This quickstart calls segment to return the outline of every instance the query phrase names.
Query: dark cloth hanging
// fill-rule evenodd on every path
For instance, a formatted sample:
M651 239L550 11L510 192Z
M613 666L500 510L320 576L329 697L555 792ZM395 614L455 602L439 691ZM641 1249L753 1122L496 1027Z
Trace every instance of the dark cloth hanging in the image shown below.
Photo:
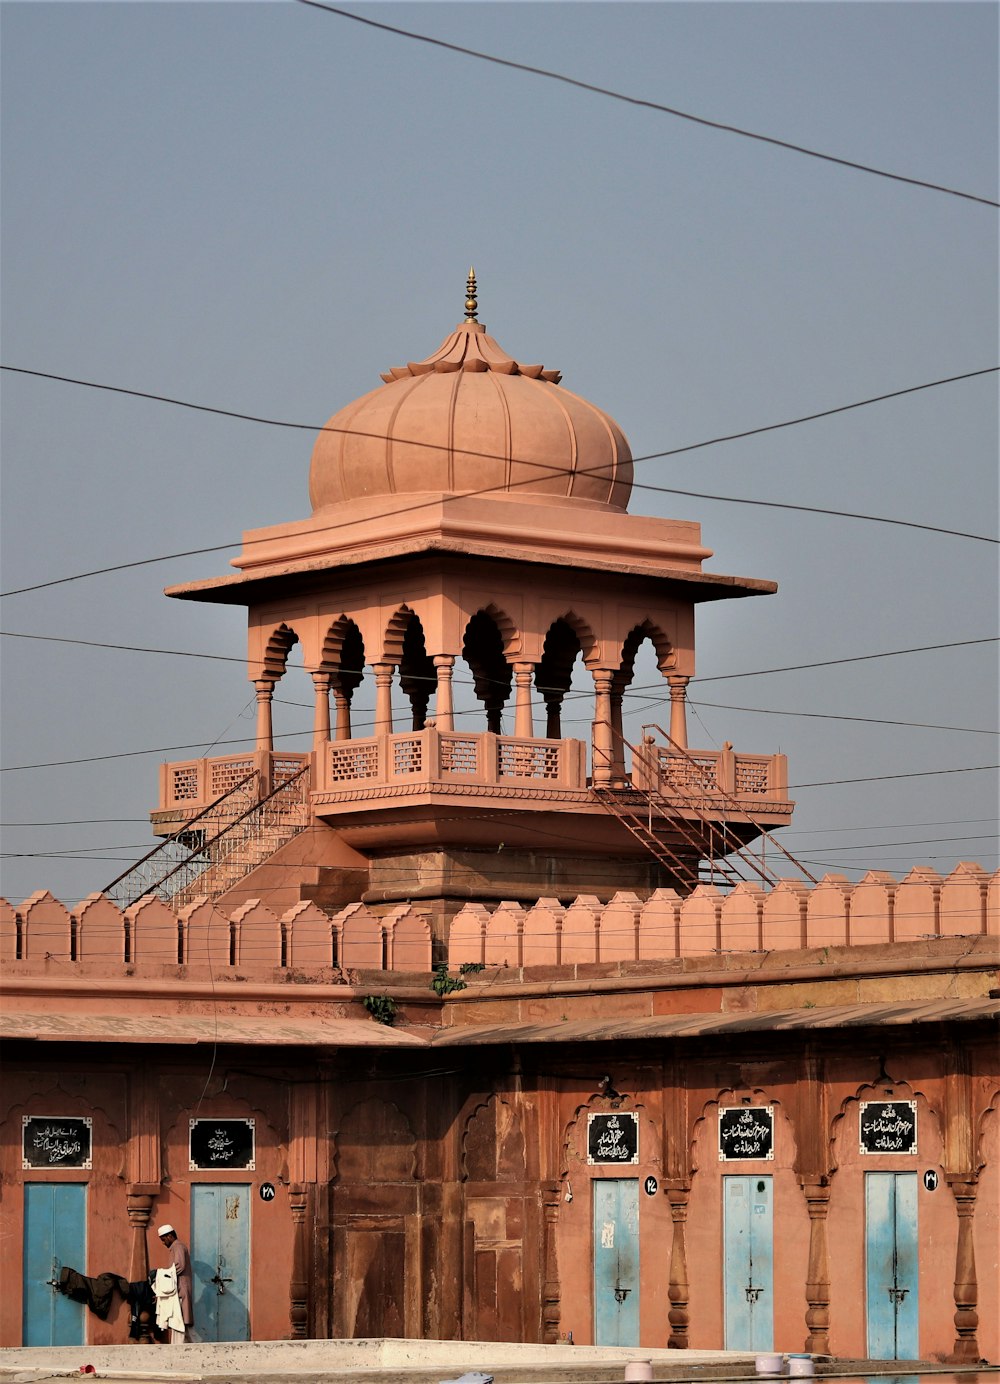
M133 1341L156 1335L155 1320L155 1299L150 1282L146 1279L128 1283L126 1297L130 1310L129 1336Z
M110 1311L113 1295L116 1289L127 1299L130 1285L126 1279L116 1274L107 1272L94 1277L88 1277L65 1265L60 1271L56 1289L73 1300L84 1303L100 1320L106 1320Z

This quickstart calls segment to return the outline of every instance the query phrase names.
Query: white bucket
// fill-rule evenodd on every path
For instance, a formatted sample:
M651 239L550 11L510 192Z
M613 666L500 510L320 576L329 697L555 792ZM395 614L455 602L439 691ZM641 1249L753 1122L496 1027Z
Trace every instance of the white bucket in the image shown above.
M758 1376L770 1377L779 1376L782 1372L784 1360L780 1353L768 1353L755 1356L755 1370Z
M788 1357L789 1377L810 1378L814 1376L814 1364L811 1354L790 1354Z
M653 1381L653 1370L652 1361L646 1361L632 1361L626 1364L624 1376L625 1381Z

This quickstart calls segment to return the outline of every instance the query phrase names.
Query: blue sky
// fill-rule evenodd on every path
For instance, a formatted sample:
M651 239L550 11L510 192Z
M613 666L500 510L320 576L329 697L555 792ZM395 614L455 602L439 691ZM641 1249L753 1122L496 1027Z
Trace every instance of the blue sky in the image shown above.
M611 412L640 456L997 364L997 209L788 152L391 35L294 3L82 3L3 3L2 362L317 427L393 365L429 354L460 317L468 264L479 272L481 319L511 353L562 370L566 386ZM698 705L691 744L788 753L792 785L799 809L785 843L817 873L974 861L996 868L996 774L931 772L996 764L996 728L996 643L721 682L724 675L997 635L997 547L968 538L635 489L630 510L700 520L714 570L777 579L778 596L701 608L693 701ZM997 199L997 6L977 3L625 3L360 5L353 12L930 182ZM243 529L305 517L311 436L8 373L3 376L3 590L160 555L231 543L231 548L48 587L4 600L3 629L54 637L243 656L244 613L165 600L163 586L224 572ZM143 817L156 803L157 763L251 731L250 689L238 664L3 638L2 818L4 827L3 893L15 901L44 886L69 903L102 885L153 842ZM997 390L989 375L761 436L642 464L636 478L653 486L872 513L994 537L997 529ZM308 730L308 709L279 707L279 731ZM790 715L804 712L957 728L946 730ZM656 713L637 697L635 721Z

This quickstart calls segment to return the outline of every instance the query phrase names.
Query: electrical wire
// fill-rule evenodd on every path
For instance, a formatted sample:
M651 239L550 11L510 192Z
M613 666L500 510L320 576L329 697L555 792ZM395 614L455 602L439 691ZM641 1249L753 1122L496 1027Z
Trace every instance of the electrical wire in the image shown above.
M654 485L633 480L632 488L705 500L810 513L910 528L992 544L1000 544L999 538L896 518L820 507L715 494ZM661 459L797 425L908 394L997 372L997 366L941 379L777 423L762 426L632 458L633 464ZM385 439L361 430L282 421L206 406L156 394L3 364L0 370L136 397L267 426ZM237 539L226 543L133 560L1 592L0 597L10 597L93 577L187 557L227 551L240 545ZM443 502L497 492L495 486L489 486L407 506L398 513L412 513ZM536 461L518 461L519 466L556 475L559 469ZM309 530L311 535L346 528L350 520ZM468 454L481 459L507 461L506 456L464 449ZM580 468L579 475L607 473L606 463L596 467ZM405 445L441 451L437 444L415 440ZM271 540L266 537L242 540L244 549ZM537 478L512 483L509 490L531 485Z
M1000 202L939 184L903 175L823 152L792 142L693 114L661 103L633 96L544 68L504 58L359 15L319 0L298 0L302 4L375 29L453 52L459 55L555 81L587 92L674 117L708 128L760 142L802 155L883 178L904 183L994 207L1000 206Z
M915 771L897 774L884 774L866 777L850 778L837 780L795 784L788 785L788 791L794 791L822 786L835 786L843 784L878 782L900 779L986 771L1000 769L1000 763L991 765L960 767L927 771Z
M947 649L1000 642L1000 635L967 640L953 641L813 662L745 672L691 678L691 686L709 682L804 670ZM205 659L238 663L245 666L247 660L243 658L190 651L175 650L0 630L0 636L45 642L52 642L123 651ZM640 684L630 688L626 694L630 696L661 688L656 684ZM566 691L564 700L570 701L591 696L590 690L571 690ZM277 699L281 704L302 707L308 704ZM474 686L471 679L458 679L455 685ZM341 669L346 673L365 675L363 669ZM692 705L721 706L725 705L692 701ZM802 715L821 713L787 712L779 714ZM753 711L762 709L733 707L728 709ZM963 729L951 727L927 727L941 729ZM486 678L489 682L500 683L497 679ZM835 717L848 720L865 718ZM894 724L912 724L905 722L890 722Z
M950 732L986 735L1000 735L1000 729L983 729L953 726L931 723L918 723L901 720L855 716L840 714L809 712L732 705L688 699L687 703L689 707L705 707L765 715L772 715L882 725L890 725L911 728L917 728Z

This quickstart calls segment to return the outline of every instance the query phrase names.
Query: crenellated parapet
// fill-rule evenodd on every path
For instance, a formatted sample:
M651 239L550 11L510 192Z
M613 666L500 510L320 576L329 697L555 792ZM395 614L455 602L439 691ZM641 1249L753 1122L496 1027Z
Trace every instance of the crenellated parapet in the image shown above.
M706 883L684 896L671 889L656 889L644 900L631 891L619 891L608 903L586 893L569 900L542 898L529 907L515 901L465 905L450 922L448 961L453 969L468 963L508 969L636 962L808 948L878 946L942 937L1000 935L1000 870L991 876L976 863L962 862L946 877L926 866L916 866L901 880L875 870L854 883L834 873L811 885L784 878L772 889L748 881L727 892ZM43 890L16 906L0 899L0 961L22 973L72 965L83 974L98 974L102 968L127 966L139 974L152 968L184 966L192 974L364 971L431 972L433 955L431 922L418 906L404 903L379 914L363 903L352 903L331 915L312 902L301 902L280 915L255 898L230 911L202 898L176 911L152 895L122 911L101 894L90 895L71 910Z
M453 919L449 955L452 966L481 961L513 967L549 966L694 957L719 954L887 944L946 936L1000 935L1000 871L991 877L979 865L963 861L945 878L927 866L916 866L901 882L882 871L871 871L853 884L843 876L830 873L814 885L783 879L771 890L748 881L725 893L713 885L702 884L685 897L670 889L655 890L645 902L625 890L603 905L596 897L581 895L565 907L548 898L525 910L506 903L493 910L469 904Z

